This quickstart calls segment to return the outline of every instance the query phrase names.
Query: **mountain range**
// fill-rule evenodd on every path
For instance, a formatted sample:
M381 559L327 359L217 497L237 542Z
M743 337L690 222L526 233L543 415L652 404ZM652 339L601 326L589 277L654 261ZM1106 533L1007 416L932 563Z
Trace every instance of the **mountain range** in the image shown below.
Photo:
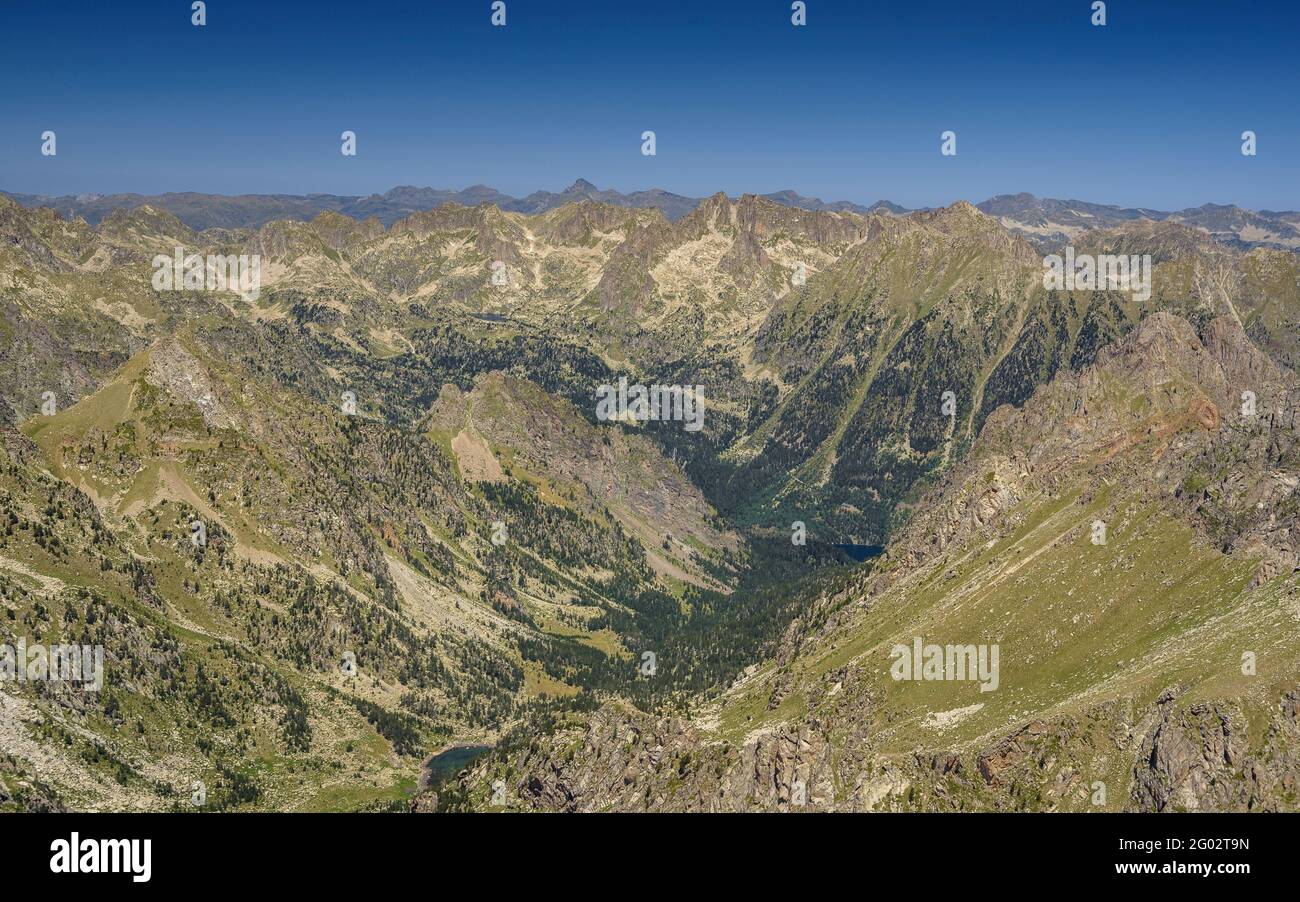
M401 188L379 198L270 198L171 197L186 210L94 199L98 212L0 201L0 646L73 643L104 649L104 688L0 679L0 810L1295 810L1300 803L1300 452L1297 438L1300 260L1291 250L1228 235L1239 211L1201 220L1014 197L919 211L845 209L793 196L591 198L581 181L561 195L441 197ZM1044 287L1044 235L1060 231L1081 255L1150 255L1152 294ZM601 417L594 399L623 384L699 388L701 430L671 418ZM184 254L259 259L257 292L157 282L155 258ZM980 682L894 665L915 644L999 651L1000 671ZM437 762L464 747L492 749L447 775Z
M92 226L114 211L146 206L171 213L192 229L223 228L259 228L272 220L309 220L327 210L361 220L374 217L386 228L401 218L446 204L472 206L489 203L504 211L539 214L570 203L588 200L621 207L658 209L671 221L681 218L705 200L656 189L626 193L599 188L583 178L558 193L540 190L519 199L479 184L460 190L399 186L379 195L351 196L325 194L228 196L187 192L148 196L136 194L29 195L0 191L24 206L52 208L68 218L82 217ZM1023 193L996 196L975 205L1040 248L1055 249L1089 229L1108 228L1143 219L1178 222L1205 232L1218 241L1246 249L1258 246L1300 249L1300 211L1253 211L1231 205L1207 204L1174 212L1036 197ZM900 215L913 211L884 199L868 206L846 201L828 202L787 190L761 195L784 205L811 211L849 212L865 215L880 211Z

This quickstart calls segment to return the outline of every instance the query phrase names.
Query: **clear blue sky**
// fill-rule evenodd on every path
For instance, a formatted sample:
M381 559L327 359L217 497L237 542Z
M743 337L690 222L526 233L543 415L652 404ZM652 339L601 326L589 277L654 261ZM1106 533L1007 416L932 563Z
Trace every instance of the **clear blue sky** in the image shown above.
M626 191L655 186L690 195L794 190L826 199L929 205L1015 192L1171 209L1212 201L1275 209L1300 209L1300 5L1292 0L1110 0L1106 27L1089 24L1091 0L808 0L808 26L791 27L789 0L507 0L507 27L490 26L490 0L364 1L208 0L206 28L190 25L190 0L1 0L0 189L36 193L204 191L226 193L371 193L402 184L457 188L480 182L513 194L563 187L578 177ZM948 128L958 133L958 157L941 157L939 135ZM1247 128L1258 132L1259 156L1242 157L1239 136ZM49 128L58 134L58 156L40 156L40 133ZM341 156L339 134L349 128L358 134L358 156ZM641 156L640 134L657 131L658 156Z

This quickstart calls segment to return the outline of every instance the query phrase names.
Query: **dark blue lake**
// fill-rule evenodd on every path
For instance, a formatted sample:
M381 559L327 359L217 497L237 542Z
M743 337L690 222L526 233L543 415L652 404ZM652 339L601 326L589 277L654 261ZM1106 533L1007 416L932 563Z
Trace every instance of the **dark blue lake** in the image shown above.
M884 546L878 545L865 545L843 543L833 545L833 547L844 552L856 562L862 562L878 556L884 552Z

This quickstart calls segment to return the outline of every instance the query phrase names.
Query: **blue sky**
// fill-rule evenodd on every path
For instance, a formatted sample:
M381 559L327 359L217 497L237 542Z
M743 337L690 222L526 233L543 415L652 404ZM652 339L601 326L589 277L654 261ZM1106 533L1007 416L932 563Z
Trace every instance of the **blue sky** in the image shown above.
M624 191L655 187L692 195L794 190L828 200L934 205L1016 192L1170 209L1212 201L1269 209L1300 209L1299 12L1295 3L1109 0L1105 28L1089 24L1091 0L844 2L808 0L808 26L792 27L789 0L507 0L507 26L490 25L490 0L329 2L209 0L205 28L190 25L190 0L102 1L3 0L0 111L0 189L36 193L204 191L226 193L372 193L402 184L457 188L480 182L512 194L563 187L579 177ZM358 156L341 156L339 134L347 128L358 133ZM57 132L58 156L40 156L40 133ZM940 155L940 132L957 132L957 157ZM642 156L640 134L648 128L657 133L657 156ZM1257 131L1259 156L1242 156L1240 134Z

